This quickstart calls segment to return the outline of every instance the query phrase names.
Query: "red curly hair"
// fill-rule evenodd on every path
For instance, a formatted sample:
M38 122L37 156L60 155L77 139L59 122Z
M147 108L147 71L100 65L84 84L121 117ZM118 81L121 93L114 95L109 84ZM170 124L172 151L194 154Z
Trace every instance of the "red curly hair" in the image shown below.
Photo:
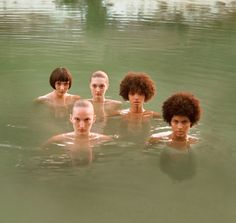
M127 101L129 100L129 93L138 93L145 96L145 102L149 101L155 94L156 90L154 81L152 80L148 74L141 72L128 72L121 82L120 85L120 90L119 95L122 96L123 99Z
M188 117L191 123L191 127L199 121L201 113L200 103L199 100L190 93L185 92L181 92L172 95L165 101L164 102L162 108L163 118L166 122L170 124L172 119L174 115L184 116Z

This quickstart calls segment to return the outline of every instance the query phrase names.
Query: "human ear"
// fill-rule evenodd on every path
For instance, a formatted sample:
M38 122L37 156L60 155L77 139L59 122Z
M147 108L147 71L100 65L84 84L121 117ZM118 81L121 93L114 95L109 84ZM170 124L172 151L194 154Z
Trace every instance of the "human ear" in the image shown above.
M94 113L93 119L93 123L95 123L96 119L96 115Z
M70 114L70 118L69 119L72 124L72 114Z

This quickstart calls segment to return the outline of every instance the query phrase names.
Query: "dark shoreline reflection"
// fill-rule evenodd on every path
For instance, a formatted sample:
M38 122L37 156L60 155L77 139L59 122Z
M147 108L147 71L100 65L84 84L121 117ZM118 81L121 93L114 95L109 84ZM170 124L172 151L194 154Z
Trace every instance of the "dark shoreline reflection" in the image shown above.
M0 11L4 14L9 12L11 14L14 7L19 10L20 13L13 13L19 16L28 17L34 20L36 14L41 15L45 15L46 12L50 12L57 11L65 11L71 12L71 10L76 11L82 14L86 13L87 27L99 29L103 28L107 22L111 23L113 20L115 24L123 23L128 26L127 21L131 22L160 23L166 22L183 23L204 23L204 24L218 20L228 20L235 21L236 15L236 1L233 0L227 3L219 1L212 1L212 3L207 4L203 2L196 3L192 3L188 1L176 2L152 1L148 0L141 2L137 2L134 6L136 7L130 7L133 2L124 2L118 5L119 1L88 0L56 0L48 5L49 9L46 7L44 2L38 3L39 10L38 11L25 3L20 4L15 0L15 4L6 2L2 3L2 10L0 7ZM2 17L3 21L7 21L8 17ZM24 9L25 13L22 13L21 9ZM52 8L54 4L57 8ZM54 17L56 15L50 15ZM122 10L119 8L122 7Z
M173 26L180 25L180 27L174 27L181 30L183 26L191 30L197 26L204 31L204 29L214 28L227 29L226 31L231 32L236 20L236 1L221 4L218 0L211 4L200 4L184 2L180 3L175 2L169 3L161 1L152 1L153 9L144 1L143 6L140 2L135 8L129 7L129 3L122 3L123 10L119 10L116 1L109 3L97 0L86 1L78 0L58 0L50 4L49 9L42 3L42 9L39 2L38 11L26 5L17 3L17 4L9 3L5 2L3 9L0 8L0 14L1 18L0 27L0 33L3 37L11 35L13 38L24 39L31 39L39 41L43 38L45 42L51 43L51 39L55 40L57 37L57 32L48 35L41 30L51 30L50 23L60 23L68 32L63 33L63 37L67 39L73 29L73 35L81 35L84 30L92 33L92 35L102 33L109 29L115 29L125 31L129 31L133 29L129 28L135 26L139 27L142 26L153 30L153 26L164 27L168 26L173 29ZM54 9L53 5L57 6ZM11 10L15 8L17 10ZM147 8L142 8L144 6Z

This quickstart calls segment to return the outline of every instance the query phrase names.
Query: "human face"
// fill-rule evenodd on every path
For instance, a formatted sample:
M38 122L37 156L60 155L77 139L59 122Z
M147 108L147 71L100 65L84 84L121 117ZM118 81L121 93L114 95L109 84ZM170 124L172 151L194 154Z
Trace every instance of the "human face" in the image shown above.
M69 88L69 81L66 82L62 81L56 81L55 84L55 91L58 96L61 97L66 93L67 93L67 92Z
M129 96L128 94L129 100L131 107L143 107L143 106L145 99L145 95L138 93L129 92Z
M186 116L180 116L176 115L172 117L171 122L171 126L173 133L173 139L181 139L185 140L187 137L187 135L191 126L191 123L188 117Z
M101 77L94 77L93 79L92 77L90 84L90 88L93 99L98 100L103 100L105 99L105 95L106 91L108 88L108 84L106 79Z
M70 118L74 130L77 136L88 136L90 132L92 126L95 120L94 112L92 108L93 107L77 107L73 109L73 113Z

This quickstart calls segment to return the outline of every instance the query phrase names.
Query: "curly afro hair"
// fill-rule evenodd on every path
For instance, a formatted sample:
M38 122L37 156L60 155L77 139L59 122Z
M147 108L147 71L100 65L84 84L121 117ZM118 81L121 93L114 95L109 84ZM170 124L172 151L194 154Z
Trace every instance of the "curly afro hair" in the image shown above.
M164 102L162 108L163 118L166 122L170 124L172 119L174 115L184 116L188 117L191 123L191 127L199 121L201 113L201 110L199 100L191 94L186 92L181 92L172 95L165 101Z
M119 95L122 96L123 99L127 101L129 100L129 93L138 93L145 96L145 102L149 101L155 94L156 88L155 89L155 84L148 74L140 72L128 72L121 82L120 85L120 90Z

